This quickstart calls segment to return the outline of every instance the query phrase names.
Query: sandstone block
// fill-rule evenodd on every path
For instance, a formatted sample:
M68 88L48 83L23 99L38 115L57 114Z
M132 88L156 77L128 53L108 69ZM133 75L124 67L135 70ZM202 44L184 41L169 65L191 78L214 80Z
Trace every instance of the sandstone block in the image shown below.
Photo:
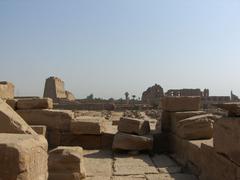
M74 134L91 134L98 135L102 133L104 129L104 119L99 117L81 116L83 117L78 117L78 118L71 121L71 132Z
M239 173L240 171L239 166L238 166L231 161L225 157L217 153L214 149L214 148L208 145L204 144L202 144L201 147L201 149L203 153L200 164L201 166L201 172L202 172L199 179L202 180L235 180L239 179L240 175Z
M17 102L17 109L21 110L26 109L52 109L53 107L53 103L52 99L48 98L28 98L26 99L19 99Z
M230 159L234 162L238 164L240 166L240 119L240 118L235 117L237 118L223 118L214 123L213 134L214 148L215 148L217 152L224 154Z
M39 135L43 135L42 136L46 137L46 135L47 127L43 125L31 125L33 126L29 126Z
M13 110L16 110L17 104L17 99L7 99L6 102Z
M206 114L206 112L202 111L185 111L181 112L172 112L171 115L171 130L172 132L176 132L176 125L178 121L188 118L195 116L200 115Z
M83 153L83 149L80 147L72 147L60 146L55 149L51 150L49 153L48 163L49 171L49 179L52 180L57 180L56 178L64 179L59 175L63 175L63 177L67 177L68 179L69 180L73 180L82 179L84 178L86 174L84 164Z
M31 110L17 110L17 112L28 124L33 125L45 125L50 130L60 130L69 131L70 129L70 123L74 116L73 112L69 110L55 110L43 109L41 110L35 109Z
M117 133L114 138L113 143L113 149L131 150L151 150L153 147L153 138L151 135L145 136L139 136L130 134L122 133Z
M47 161L48 157L47 150L47 141L43 138L36 139L32 135L22 134L8 134L0 133L0 179L5 180L14 180L18 179L25 180L48 180L48 168Z
M37 135L37 134L22 118L7 104L0 99L0 123L1 121L0 129L0 133L8 133L25 134L30 134L38 136Z
M162 106L163 110L168 111L174 112L179 111L199 111L200 109L200 97L194 96L185 96L173 97L169 97L165 96L167 97L162 98Z
M230 102L232 103L228 103L216 104L215 106L224 110L228 111L230 117L240 116L240 103L238 102Z
M177 122L176 129L176 134L182 138L190 140L204 139L208 139L212 138L213 130L213 128L214 116L210 114L205 114L207 115L201 115L188 118Z
M147 121L140 119L126 117L122 117L119 122L118 125L118 131L120 132L134 134L141 135L145 135L149 133L150 132L150 128L149 121Z

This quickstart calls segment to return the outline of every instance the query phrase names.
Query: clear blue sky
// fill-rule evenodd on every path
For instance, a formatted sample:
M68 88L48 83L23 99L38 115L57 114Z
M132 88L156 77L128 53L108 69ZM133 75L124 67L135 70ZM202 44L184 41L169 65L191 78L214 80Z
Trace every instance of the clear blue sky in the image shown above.
M236 0L148 0L50 0L0 0L0 80L6 80L15 83L17 95L43 95L44 82L46 78L53 75L59 77L65 81L66 88L73 92L78 98L85 97L91 93L98 97L112 97L116 98L124 96L125 91L140 96L143 90L156 83L160 84L165 91L171 88L210 88L210 95L229 95L231 89L240 96L240 1Z

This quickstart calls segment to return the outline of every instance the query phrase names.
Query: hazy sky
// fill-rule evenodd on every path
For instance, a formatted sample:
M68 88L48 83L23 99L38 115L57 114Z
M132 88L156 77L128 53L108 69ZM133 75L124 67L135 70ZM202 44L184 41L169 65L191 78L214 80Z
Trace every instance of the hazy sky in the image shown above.
M67 0L43 0L39 1L33 0L0 0L0 80L12 81L16 87L16 95L42 95L45 79L50 76L57 76L64 80L66 88L74 93L76 97L81 98L93 93L97 97L112 97L116 98L123 97L125 92L139 96L148 87L157 83L161 85L165 91L171 88L210 88L210 95L229 95L231 89L240 96L240 0L234 0Z

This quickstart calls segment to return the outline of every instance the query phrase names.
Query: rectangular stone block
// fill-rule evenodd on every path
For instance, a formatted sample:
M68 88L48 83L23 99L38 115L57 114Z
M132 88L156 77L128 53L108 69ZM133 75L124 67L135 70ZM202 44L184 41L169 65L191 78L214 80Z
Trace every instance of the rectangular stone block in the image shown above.
M61 140L60 144L64 146L80 146L85 149L101 149L102 147L101 135L75 135L71 133L65 132L61 134Z
M194 96L184 96L174 97L170 97L164 96L166 97L162 98L162 106L163 110L168 111L174 112L181 111L199 111L200 109L200 97Z
M210 139L212 138L213 130L213 124L214 122L213 117L214 119L213 115L209 114L204 115L195 116L182 120L178 121L176 125L176 134L179 136L184 139L192 140L205 139Z
M36 110L17 110L17 112L28 124L33 125L43 125L47 126L47 129L50 130L56 130L69 131L70 129L70 123L74 116L73 112L69 110L54 110L44 109L40 110L34 109Z
M0 98L0 123L1 121L0 129L0 133L8 133L25 134L31 134L37 136L37 134L22 118L6 103L2 100Z
M83 149L80 147L74 147L59 146L49 152L48 164L49 170L49 180L54 180L66 178L69 180L83 179L86 175L85 166L84 168Z
M22 134L8 134L0 133L0 179L5 180L15 180L19 179L24 180L48 180L48 164L47 141L43 138L36 139L32 135Z
M85 116L81 116L83 117L78 117L78 118L71 121L71 132L74 134L89 134L98 135L102 133L104 129L104 119L100 117L95 117Z
M21 110L28 109L52 109L53 107L53 103L52 99L48 98L27 98L25 99L19 99L17 102L17 109Z
M42 136L46 137L47 127L43 125L31 125L33 126L29 126L39 135L43 135Z
M152 150L153 146L153 137L152 135L144 136L139 136L130 134L122 133L121 134L120 132L116 134L113 141L113 145L112 147L113 149L130 150Z
M17 103L17 99L7 99L6 102L13 110L16 110Z
M224 154L231 160L236 163L240 166L240 119L239 117L233 118L227 117L225 118L219 119L215 124L214 122L213 134L214 148L215 148L217 152Z
M149 133L150 133L150 128L149 121L146 121L142 119L131 118L127 117L122 117L119 122L118 125L118 131L120 132L134 134L141 135L145 135Z
M238 180L240 177L240 171L239 166L238 166L231 161L225 157L219 154L215 151L213 147L210 146L205 144L201 144L201 149L203 153L200 165L201 165L201 172L202 172L199 178L201 180Z
M172 112L171 115L171 130L172 132L176 132L176 125L178 121L188 118L195 116L200 115L206 114L206 112L202 111L186 111L182 112Z

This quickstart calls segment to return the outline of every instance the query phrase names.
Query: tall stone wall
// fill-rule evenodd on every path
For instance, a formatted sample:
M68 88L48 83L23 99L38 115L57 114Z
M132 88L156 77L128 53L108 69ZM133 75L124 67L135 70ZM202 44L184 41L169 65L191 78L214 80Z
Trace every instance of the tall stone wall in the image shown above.
M44 95L42 96L52 98L54 102L58 102L58 99L67 98L64 87L64 81L63 81L60 79L56 77L48 77L50 78L46 79L44 92Z
M0 83L0 98L5 99L13 99L14 97L14 85L12 83L4 81L3 81L1 82Z

